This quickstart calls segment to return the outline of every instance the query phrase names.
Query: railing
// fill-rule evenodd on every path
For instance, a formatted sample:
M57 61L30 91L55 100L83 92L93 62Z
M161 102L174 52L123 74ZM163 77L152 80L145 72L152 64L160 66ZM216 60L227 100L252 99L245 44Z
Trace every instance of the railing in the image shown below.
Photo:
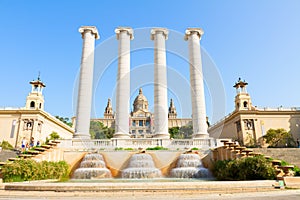
M170 139L148 138L130 138L126 139L120 138L114 138L110 140L99 139L89 140L86 139L82 140L80 139L60 140L60 147L64 148L68 148L93 149L113 149L117 147L128 148L144 148L160 146L165 147L171 149L179 149L190 148L195 147L205 149L214 148L218 146L219 142L215 139L211 138L199 139Z

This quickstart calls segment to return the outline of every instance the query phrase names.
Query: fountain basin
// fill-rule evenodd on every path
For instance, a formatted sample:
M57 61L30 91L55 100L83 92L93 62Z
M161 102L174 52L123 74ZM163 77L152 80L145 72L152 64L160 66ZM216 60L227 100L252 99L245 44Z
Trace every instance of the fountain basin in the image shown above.
M180 178L212 178L212 176L209 170L203 167L202 162L199 155L198 154L194 154L191 153L187 154L183 154L179 156L176 167L172 169L170 175L171 177Z
M111 178L111 172L106 168L80 168L76 169L73 175L73 178L76 179L89 179L96 178L94 179L101 178Z

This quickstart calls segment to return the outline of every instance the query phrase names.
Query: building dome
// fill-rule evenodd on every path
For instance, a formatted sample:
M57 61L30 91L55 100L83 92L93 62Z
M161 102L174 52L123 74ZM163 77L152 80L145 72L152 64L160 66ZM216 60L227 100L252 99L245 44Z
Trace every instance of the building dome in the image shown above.
M139 89L139 94L135 99L133 105L134 109L134 113L135 112L139 110L142 110L148 112L148 102L147 98L143 95L142 88Z

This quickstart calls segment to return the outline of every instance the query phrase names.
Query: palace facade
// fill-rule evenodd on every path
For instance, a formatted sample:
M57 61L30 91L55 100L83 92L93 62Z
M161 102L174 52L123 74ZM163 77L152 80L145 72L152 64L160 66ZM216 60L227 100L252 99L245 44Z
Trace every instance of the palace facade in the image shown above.
M251 97L250 96L246 89L248 83L240 79L239 79L233 87L236 88L235 105L235 110L223 119L209 127L208 131L211 137L220 139L221 138L233 138L231 139L236 140L241 144L249 145L252 143L259 145L263 145L262 137L266 134L269 129L276 129L283 128L291 133L294 139L300 138L300 108L298 107L285 108L281 107L275 108L258 108L257 106L253 106Z
M25 107L21 108L14 108L10 107L0 108L0 143L4 140L7 141L15 147L20 147L22 139L25 138L28 143L33 136L35 144L39 141L41 145L52 132L57 132L61 138L67 139L71 139L73 137L74 129L65 124L44 110L44 97L42 92L45 85L39 78L38 79L30 82L32 89L27 98Z
M132 112L128 114L130 134L132 138L152 138L154 134L154 114L149 111L149 104L147 98L143 94L142 88L140 88L138 96L135 99L133 103L133 108ZM171 98L168 113L168 128L175 127L180 127L190 125L192 124L192 118L177 118L177 113L176 108L172 99ZM111 128L115 128L115 115L113 111L112 104L110 99L108 99L107 105L105 109L103 118L91 119L94 121L98 121L102 123L106 126Z

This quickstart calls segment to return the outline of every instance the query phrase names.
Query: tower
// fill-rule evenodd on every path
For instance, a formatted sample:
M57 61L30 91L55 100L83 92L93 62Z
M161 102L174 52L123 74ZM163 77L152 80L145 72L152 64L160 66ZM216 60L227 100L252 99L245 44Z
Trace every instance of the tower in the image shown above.
M27 95L26 104L25 108L28 109L35 109L44 110L44 97L42 93L44 87L46 87L46 85L40 80L40 76L38 76L37 80L32 80L34 81L28 82L31 84L32 88L32 89L28 96Z
M111 99L108 99L107 105L105 109L104 116L105 119L113 119L114 118L112 106L111 101Z
M245 80L243 81L240 77L233 87L236 88L235 105L235 109L236 111L245 110L251 110L252 106L251 98L249 94L247 92L246 87L248 84Z
M177 118L177 113L176 108L174 104L173 99L170 99L170 103L168 117L169 119L173 119Z

